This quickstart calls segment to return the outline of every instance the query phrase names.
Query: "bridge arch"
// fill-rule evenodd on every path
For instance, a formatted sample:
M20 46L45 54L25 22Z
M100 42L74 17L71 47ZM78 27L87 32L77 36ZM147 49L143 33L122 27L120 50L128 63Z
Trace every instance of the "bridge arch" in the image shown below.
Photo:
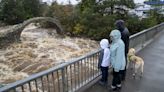
M16 25L10 29L6 31L3 35L0 35L0 48L6 47L6 45L11 43L20 41L21 34L24 28L31 23L40 22L44 21L53 23L56 28L57 33L61 35L65 35L63 34L63 30L60 23L56 18L48 17L36 17L29 19L25 21L24 22L17 25Z
M21 33L25 27L31 23L36 22L40 22L45 21L53 23L54 25L57 29L58 30L56 30L58 34L63 34L63 30L60 23L56 18L46 17L34 17L36 18L32 18L27 20L22 23L22 24L17 30Z

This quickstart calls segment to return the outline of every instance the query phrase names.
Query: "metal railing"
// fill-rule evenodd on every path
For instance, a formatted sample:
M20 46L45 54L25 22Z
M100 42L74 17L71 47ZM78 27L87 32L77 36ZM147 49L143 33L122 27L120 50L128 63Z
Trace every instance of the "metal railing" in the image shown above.
M77 90L88 83L96 78L100 75L100 72L97 67L98 63L98 59L100 51L99 49L98 51L96 51L81 57L74 60L67 62L69 63L64 63L58 66L54 67L42 72L32 75L29 77L24 79L8 85L0 89L0 92L73 92Z
M99 54L100 56L100 50L96 50L98 51L92 52L86 55L62 64L58 66L56 66L42 72L32 75L29 77L22 80L20 80L5 86L5 87L0 88L0 92L72 92L76 91L83 86L88 84L91 80L92 81L101 75L101 74L98 68L97 69ZM130 38L130 47L138 47L142 48L144 44L154 37L157 33L164 29L164 23L163 23L156 26L143 31L133 35Z
M128 47L133 48L134 48L138 50L140 50L148 44L155 38L153 37L157 37L156 36L159 32L164 31L164 23L162 23L160 24L150 28L137 33L131 36L130 37L130 46Z

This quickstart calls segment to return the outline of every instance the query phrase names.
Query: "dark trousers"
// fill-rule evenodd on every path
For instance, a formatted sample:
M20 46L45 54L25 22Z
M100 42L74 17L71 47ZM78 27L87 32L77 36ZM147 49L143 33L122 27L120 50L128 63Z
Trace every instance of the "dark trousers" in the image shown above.
M121 81L124 81L126 76L126 69L122 70L120 70L120 73Z
M115 87L120 84L121 84L121 83L120 70L119 72L115 72L113 68L113 75L112 86L116 86Z
M125 58L126 64L125 69L120 71L121 80L124 81L126 76L126 72L127 60L127 54L125 54Z
M100 69L101 67L102 76L101 81L103 82L107 82L108 80L108 67L102 67L101 65Z

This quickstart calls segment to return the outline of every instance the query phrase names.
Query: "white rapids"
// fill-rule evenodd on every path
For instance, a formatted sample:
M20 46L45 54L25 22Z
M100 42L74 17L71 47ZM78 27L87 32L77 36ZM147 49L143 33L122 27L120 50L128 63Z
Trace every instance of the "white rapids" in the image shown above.
M7 84L23 78L27 77L32 74L45 70L49 68L60 64L66 62L70 59L76 58L80 56L84 55L89 52L96 50L99 47L98 42L88 39L73 37L68 37L62 38L57 35L55 29L50 29L38 28L35 26L31 24L26 27L23 31L21 35L21 43L15 43L8 46L6 50L0 50L0 83Z

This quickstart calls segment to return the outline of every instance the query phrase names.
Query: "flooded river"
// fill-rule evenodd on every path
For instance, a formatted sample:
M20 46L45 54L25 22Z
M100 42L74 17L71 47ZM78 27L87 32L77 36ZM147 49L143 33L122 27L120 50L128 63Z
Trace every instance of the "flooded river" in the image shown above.
M75 38L70 37L66 37L62 38L58 35L56 33L55 29L48 29L38 28L34 26L30 25L24 29L24 30L21 35L21 43L15 43L8 46L6 50L0 50L0 83L5 84L13 82L29 76L29 75L45 70L49 68L60 64L66 62L71 59L84 55L89 52L96 50L99 47L98 42L89 39L79 38L73 37Z

